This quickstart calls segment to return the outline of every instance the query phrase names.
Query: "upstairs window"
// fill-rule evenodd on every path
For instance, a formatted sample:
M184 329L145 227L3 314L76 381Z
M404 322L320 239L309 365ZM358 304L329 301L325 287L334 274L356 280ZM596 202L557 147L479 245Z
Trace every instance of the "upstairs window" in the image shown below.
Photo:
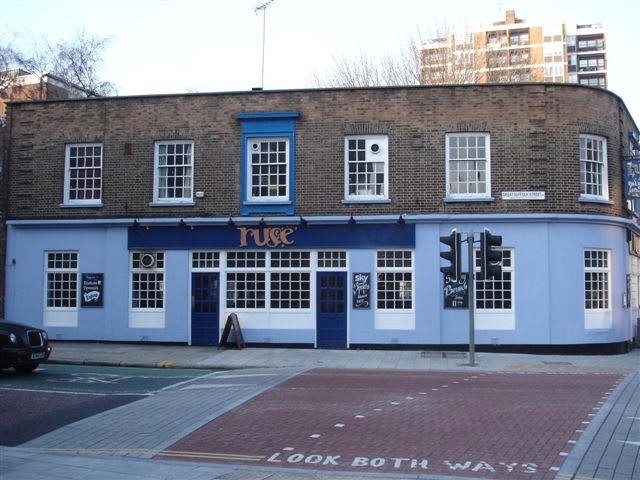
M255 112L253 113L241 113L235 116L240 121L242 138L241 165L241 203L240 207L242 215L278 213L290 215L294 213L295 191L295 128L299 112Z
M65 153L65 177L64 204L68 205L95 206L101 206L102 170L102 144L96 143L83 143L81 144L71 144L66 146Z
M345 199L357 201L388 200L388 136L347 136L345 140Z
M469 199L490 197L490 135L483 133L457 133L446 135L446 156L447 196L451 198Z
M608 200L607 159L606 139L597 136L589 135L580 135L579 141L580 159L580 174L581 196L585 199Z
M154 203L193 203L193 166L194 158L193 154L194 146L193 141L161 141L155 143Z
M248 200L255 201L289 200L289 179L288 175L289 161L289 145L288 138L275 138L250 138L247 142L247 149L249 153L248 192Z

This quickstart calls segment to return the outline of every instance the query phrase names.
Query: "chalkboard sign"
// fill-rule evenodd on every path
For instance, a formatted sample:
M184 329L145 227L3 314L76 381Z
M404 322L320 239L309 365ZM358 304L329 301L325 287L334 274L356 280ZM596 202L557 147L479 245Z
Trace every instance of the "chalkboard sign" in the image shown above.
M370 280L371 274L368 272L361 272L357 273L353 273L353 309L366 309L370 308Z
M640 198L640 157L631 157L624 162L625 177L625 197L628 199L635 199Z
M81 279L81 307L103 307L104 277L104 273L83 273Z
M233 329L235 338L236 346L240 349L244 348L245 345L237 314L231 313L228 317L225 325L219 347L217 348L221 349L224 348L229 338L231 330Z
M444 308L469 308L468 297L468 274L463 272L457 281L449 276L444 276L444 286L443 290L444 298Z

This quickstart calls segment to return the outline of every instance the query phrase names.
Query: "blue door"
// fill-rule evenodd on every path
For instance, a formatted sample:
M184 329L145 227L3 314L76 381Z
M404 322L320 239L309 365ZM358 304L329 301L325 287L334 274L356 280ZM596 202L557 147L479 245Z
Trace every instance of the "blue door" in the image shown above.
M193 345L217 345L219 337L219 273L208 273L192 273L192 282L191 343Z
M342 349L347 347L347 272L317 272L317 309L316 316L317 348L338 348Z

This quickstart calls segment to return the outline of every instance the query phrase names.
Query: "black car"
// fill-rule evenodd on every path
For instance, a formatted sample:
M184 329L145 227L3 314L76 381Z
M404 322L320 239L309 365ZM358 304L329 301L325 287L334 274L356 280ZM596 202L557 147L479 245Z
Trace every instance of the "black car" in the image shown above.
M0 369L13 367L18 373L29 373L36 369L40 363L45 361L49 358L52 348L49 343L47 334L44 330L19 324L0 321Z

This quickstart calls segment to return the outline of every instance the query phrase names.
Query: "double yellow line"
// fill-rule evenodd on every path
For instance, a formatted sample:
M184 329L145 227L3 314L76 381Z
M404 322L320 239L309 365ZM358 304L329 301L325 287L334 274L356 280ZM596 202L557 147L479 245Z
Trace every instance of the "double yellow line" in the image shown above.
M156 456L164 457L185 458L192 458L214 460L248 461L253 462L257 462L263 460L266 456L250 455L228 454L218 453L196 452L173 451L167 450L156 453Z
M174 451L169 450L157 451L150 449L120 448L39 448L35 449L27 449L54 453L83 454L113 454L117 455L134 454L152 454L159 457L184 458L189 458L215 460L223 460L243 462L257 462L264 459L265 455L247 455L220 453Z

